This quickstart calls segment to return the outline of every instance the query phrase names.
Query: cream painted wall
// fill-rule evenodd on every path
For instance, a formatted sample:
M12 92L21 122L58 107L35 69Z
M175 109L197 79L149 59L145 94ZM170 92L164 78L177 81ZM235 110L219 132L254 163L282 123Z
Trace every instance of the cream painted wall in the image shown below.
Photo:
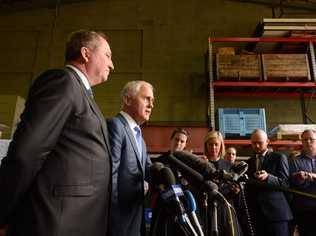
M115 67L115 71L111 76L109 81L94 88L96 99L106 117L114 116L120 109L119 91L127 81L140 79L149 81L154 85L156 98L155 106L151 122L190 122L202 124L206 124L207 118L207 102L208 86L205 62L208 36L251 36L258 22L265 17L271 17L271 9L259 5L220 0L206 1L189 0L185 1L167 0L156 1L148 0L129 1L125 0L101 0L61 6L57 12L53 9L40 9L0 15L0 94L7 95L19 95L25 97L33 79L41 72L49 68L63 65L63 58L64 44L68 33L74 30L85 28L101 30L109 35ZM235 98L219 99L215 105L230 107L240 106ZM283 121L283 114L279 116L273 112L273 116L268 116L269 126L273 126L277 123ZM288 100L281 101L273 101L274 108L292 107L293 103ZM301 121L301 115L295 110L286 121L293 122ZM262 100L252 106L261 106Z

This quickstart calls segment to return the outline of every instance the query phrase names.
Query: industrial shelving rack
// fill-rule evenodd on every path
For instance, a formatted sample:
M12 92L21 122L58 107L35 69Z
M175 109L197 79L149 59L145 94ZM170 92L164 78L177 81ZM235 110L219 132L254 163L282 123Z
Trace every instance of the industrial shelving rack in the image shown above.
M208 37L208 49L209 93L208 115L209 119L209 128L215 130L215 96L221 95L230 96L251 96L255 97L276 96L300 96L304 124L308 122L305 116L305 97L310 95L310 91L316 91L316 65L314 44L316 41L316 36L310 36L306 37L302 36L298 37L249 37L245 38L237 37ZM261 43L303 43L307 45L310 61L310 65L311 81L305 82L281 82L259 81L252 82L246 81L225 81L215 80L214 63L214 57L213 52L216 43L250 43L254 44ZM292 148L296 148L300 147L301 143L300 141L285 140L277 140L271 142L271 146L291 146ZM256 92L248 93L243 91L234 92L224 88L233 88L231 87L244 88L265 88L269 90L262 92ZM231 145L250 145L249 140L225 140L225 143ZM286 92L280 92L280 88L286 88ZM221 90L218 93L217 90Z

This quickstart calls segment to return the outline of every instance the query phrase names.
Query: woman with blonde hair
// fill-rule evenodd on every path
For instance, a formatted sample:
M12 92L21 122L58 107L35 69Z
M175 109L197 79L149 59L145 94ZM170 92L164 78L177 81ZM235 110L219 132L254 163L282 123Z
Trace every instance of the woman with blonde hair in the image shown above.
M225 146L223 137L221 133L217 131L209 131L204 139L204 153L208 161L214 165L217 170L221 171L221 170L229 172L232 166L230 161L224 159L225 153ZM238 221L233 210L230 209L231 204L227 207L222 204L218 204L218 225L219 235L241 235L240 228L237 223ZM240 191L239 187L231 183L227 183L221 179L213 180L218 184L219 190L226 198L228 202L233 203L233 200ZM208 217L210 220L213 216L212 213L209 209L208 213Z
M228 171L231 167L231 165L229 161L223 159L225 154L225 146L223 137L221 133L217 131L209 131L205 137L204 140L204 153L207 158L207 160L214 164L215 168L220 170L224 170Z

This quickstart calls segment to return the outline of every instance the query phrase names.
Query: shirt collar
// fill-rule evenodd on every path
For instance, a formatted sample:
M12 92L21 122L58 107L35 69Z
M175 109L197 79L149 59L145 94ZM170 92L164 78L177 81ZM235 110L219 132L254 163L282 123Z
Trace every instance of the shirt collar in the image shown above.
M87 78L84 73L82 73L79 69L72 65L68 64L65 66L68 67L74 70L77 74L87 90L90 90L91 88L91 87Z
M120 113L126 120L129 126L134 133L134 129L137 125L139 127L135 120L127 113L123 111L120 111Z

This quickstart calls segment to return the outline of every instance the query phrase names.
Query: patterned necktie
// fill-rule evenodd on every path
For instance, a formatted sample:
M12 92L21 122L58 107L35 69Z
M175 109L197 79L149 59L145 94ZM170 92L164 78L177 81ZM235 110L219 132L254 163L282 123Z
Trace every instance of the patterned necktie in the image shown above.
M141 130L139 126L135 126L134 129L134 130L136 133L135 137L136 139L137 146L141 159L142 157L142 137Z
M260 154L256 154L256 171L261 170L262 160L261 161L262 156Z

